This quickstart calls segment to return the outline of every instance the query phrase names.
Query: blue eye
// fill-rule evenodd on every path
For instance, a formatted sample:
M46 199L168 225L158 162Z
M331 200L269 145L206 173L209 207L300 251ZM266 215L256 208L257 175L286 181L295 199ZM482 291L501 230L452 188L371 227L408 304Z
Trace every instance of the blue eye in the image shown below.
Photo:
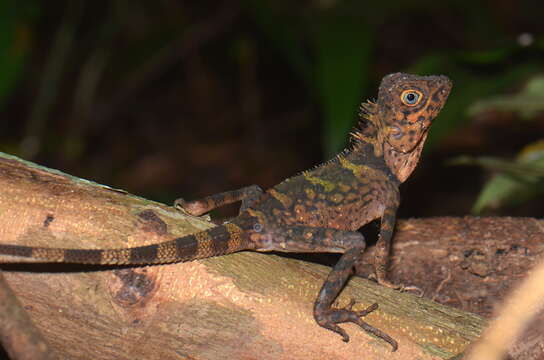
M410 106L414 106L418 104L420 102L422 95L419 91L413 90L405 90L401 95L401 99L404 104Z

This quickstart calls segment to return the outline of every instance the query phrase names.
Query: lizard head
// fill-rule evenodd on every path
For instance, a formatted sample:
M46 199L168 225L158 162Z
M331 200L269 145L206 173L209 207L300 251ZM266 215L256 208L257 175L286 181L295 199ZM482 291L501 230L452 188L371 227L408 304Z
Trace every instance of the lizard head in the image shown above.
M420 76L401 73L395 73L384 77L380 85L376 109L377 111L378 126L382 139L390 145L394 151L406 154L411 152L423 141L432 122L444 105L452 86L451 82L446 76Z
M420 76L401 73L386 75L381 82L377 102L362 103L360 115L361 120L359 128L353 133L351 138L354 143L354 149L364 149L368 146L372 146L375 156L383 158L387 166L400 182L404 182L415 168L419 159L430 125L444 105L452 87L451 81L445 76Z

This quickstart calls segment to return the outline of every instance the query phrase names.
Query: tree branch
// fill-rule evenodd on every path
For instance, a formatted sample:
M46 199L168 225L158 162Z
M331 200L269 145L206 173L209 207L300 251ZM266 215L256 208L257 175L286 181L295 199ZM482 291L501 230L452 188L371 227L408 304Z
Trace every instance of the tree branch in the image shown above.
M344 325L352 340L346 345L337 335L318 326L312 316L313 303L329 268L283 257L243 251L236 254L193 262L147 267L95 267L58 264L21 264L19 259L4 257L3 262L17 260L15 264L3 264L5 276L32 319L62 359L131 359L135 357L149 359L191 358L208 359L243 358L276 359L310 358L315 359L380 359L386 357L401 359L425 359L448 358L460 352L479 335L486 322L479 316L437 304L428 300L382 287L364 279L353 278L338 300L341 306L353 298L360 302L356 310L377 302L380 309L366 318L368 322L394 337L399 343L399 352L392 354L389 345L368 335L351 324ZM201 219L185 216L174 208L130 195L124 192L83 180L3 154L0 160L0 241L4 243L71 248L106 248L135 246L159 242L202 230L213 225ZM401 226L400 234L409 230Z

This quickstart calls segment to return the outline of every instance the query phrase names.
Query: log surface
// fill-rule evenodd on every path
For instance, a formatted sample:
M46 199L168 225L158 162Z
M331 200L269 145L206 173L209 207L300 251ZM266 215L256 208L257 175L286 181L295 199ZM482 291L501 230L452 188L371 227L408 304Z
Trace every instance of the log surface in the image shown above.
M483 318L421 298L382 287L361 278L353 278L338 300L342 306L352 298L359 300L358 310L377 301L379 309L365 318L367 322L388 333L399 342L399 351L391 354L389 345L350 324L343 325L351 337L350 343L343 343L338 335L317 326L312 315L313 302L329 269L323 266L267 254L243 252L194 262L144 267L97 267L59 264L21 263L21 259L1 257L5 277L35 324L61 359L358 359L435 359L448 358L460 352L479 335L486 323ZM0 241L4 243L71 248L110 248L135 246L159 242L214 226L203 219L186 216L174 208L133 196L123 192L3 155L0 159Z

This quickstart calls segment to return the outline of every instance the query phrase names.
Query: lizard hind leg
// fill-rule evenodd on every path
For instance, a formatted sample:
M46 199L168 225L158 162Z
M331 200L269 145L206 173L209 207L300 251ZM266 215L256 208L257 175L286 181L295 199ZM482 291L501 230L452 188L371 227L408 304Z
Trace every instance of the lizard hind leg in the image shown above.
M314 305L314 318L319 325L341 335L344 341L349 341L349 336L338 324L348 322L356 323L365 331L378 337L391 344L394 352L397 348L397 342L388 335L360 319L376 309L378 305L374 304L362 311L352 311L353 302L344 308L334 308L333 303L338 296L352 272L354 264L365 249L365 241L363 235L358 232L352 232L333 229L302 226L282 226L271 231L262 231L261 240L256 247L257 251L268 251L273 250L285 252L337 252L344 253L327 277L319 293Z
M333 308L332 304L345 284L351 274L353 265L365 248L364 239L360 244L349 249L345 252L329 274L321 289L314 305L314 318L319 325L341 335L344 342L349 342L349 335L337 324L349 322L356 324L365 331L389 343L392 347L392 351L396 351L398 347L397 342L387 334L360 319L378 308L378 304L374 303L362 311L353 311L352 306L356 303L353 299L345 308ZM362 234L357 233L362 238Z

